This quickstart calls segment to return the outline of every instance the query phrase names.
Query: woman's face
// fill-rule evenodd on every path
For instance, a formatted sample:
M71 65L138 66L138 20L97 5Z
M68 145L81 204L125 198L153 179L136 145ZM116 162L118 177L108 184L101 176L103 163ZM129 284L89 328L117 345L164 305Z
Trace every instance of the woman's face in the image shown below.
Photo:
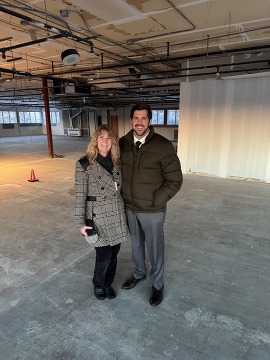
M97 145L99 153L101 156L106 157L108 153L111 149L112 145L112 140L106 130L102 130L100 134L97 139Z

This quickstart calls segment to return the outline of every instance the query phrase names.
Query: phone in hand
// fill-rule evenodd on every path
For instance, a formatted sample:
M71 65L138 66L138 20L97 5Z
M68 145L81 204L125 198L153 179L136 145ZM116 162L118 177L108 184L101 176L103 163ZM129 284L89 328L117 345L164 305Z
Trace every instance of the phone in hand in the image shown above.
M93 226L90 230L89 228L84 231L86 232L88 236L91 236L96 234L96 231L94 227Z

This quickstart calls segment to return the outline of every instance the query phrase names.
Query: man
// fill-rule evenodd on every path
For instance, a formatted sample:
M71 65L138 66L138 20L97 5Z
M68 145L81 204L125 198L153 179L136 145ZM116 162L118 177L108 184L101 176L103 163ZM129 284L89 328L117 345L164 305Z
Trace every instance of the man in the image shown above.
M166 204L178 191L181 187L183 179L180 162L171 142L162 136L154 132L154 128L151 126L152 116L152 112L149 105L144 103L138 103L131 108L130 118L132 129L124 136L120 139L121 157L123 169L123 175L122 194L125 204L128 224L131 238L132 254L132 260L134 268L134 274L122 285L122 289L133 289L138 283L146 278L145 253L145 244L147 249L151 265L151 269L149 275L152 285L150 304L154 306L159 305L163 299L163 292L164 286L163 282L164 264L164 232L163 228L166 211Z

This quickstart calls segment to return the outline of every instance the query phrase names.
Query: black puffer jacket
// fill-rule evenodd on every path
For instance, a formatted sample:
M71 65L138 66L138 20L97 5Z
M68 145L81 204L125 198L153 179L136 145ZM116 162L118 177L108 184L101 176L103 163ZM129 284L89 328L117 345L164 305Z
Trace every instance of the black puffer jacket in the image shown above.
M121 159L123 166L123 175L122 194L126 207L131 210L136 212L158 212L164 210L168 201L178 192L182 185L183 179L180 162L178 157L171 142L162 136L155 133L153 127L150 125L150 132L146 139L145 143L140 148L136 155L133 141L133 129L120 139Z

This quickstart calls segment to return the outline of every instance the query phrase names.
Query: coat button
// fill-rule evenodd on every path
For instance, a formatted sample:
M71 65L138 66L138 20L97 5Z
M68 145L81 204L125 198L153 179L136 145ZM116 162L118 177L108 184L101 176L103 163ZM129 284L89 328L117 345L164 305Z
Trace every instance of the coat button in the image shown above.
M101 187L101 190L104 190L104 187Z

